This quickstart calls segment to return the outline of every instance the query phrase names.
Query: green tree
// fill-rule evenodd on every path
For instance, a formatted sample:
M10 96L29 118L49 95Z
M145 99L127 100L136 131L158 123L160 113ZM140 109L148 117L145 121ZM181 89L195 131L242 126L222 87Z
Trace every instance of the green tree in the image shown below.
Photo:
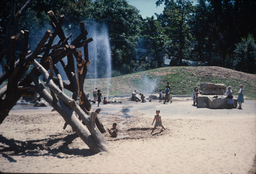
M162 4L164 1L165 5L165 6L163 14L159 15L160 20L161 18L162 25L165 29L165 34L172 40L174 49L177 52L178 62L176 62L180 65L182 64L182 60L184 56L184 50L188 48L190 44L191 37L190 30L188 23L191 17L191 13L193 12L193 7L191 2L187 0L159 0L155 3L158 5Z
M164 34L163 28L161 26L161 22L152 16L152 17L144 19L142 25L142 29L141 34L145 41L143 42L146 42L148 52L147 54L153 57L153 61L150 66L153 68L160 67L162 66L164 54L164 42L165 44L166 37ZM156 67L152 66L154 61L157 64Z
M94 2L93 7L90 11L90 18L95 20L98 22L105 22L108 27L111 46L112 60L113 68L122 71L122 64L129 65L133 59L134 61L136 57L136 45L139 38L140 27L141 17L138 10L133 6L129 5L126 0L100 0ZM126 66L126 71L129 70Z
M208 56L203 53L209 52L213 51L211 50L212 46L210 46L211 40L209 37L208 39L210 24L208 21L209 14L210 10L208 5L206 4L206 0L200 0L197 2L199 3L194 6L195 10L193 14L189 23L191 30L191 34L193 35L194 39L194 43L195 45L193 50L193 54L194 60L204 61L208 61L206 57Z
M239 70L250 73L256 73L256 44L254 39L252 35L250 35L246 38L242 38L241 42L237 44L236 45L236 49L234 50L234 54L235 58L234 65L237 70Z
M200 28L204 28L208 33L206 39L208 39L208 46L209 50L215 54L217 58L220 57L220 60L210 57L211 62L220 62L216 65L219 65L233 68L231 63L233 59L233 52L235 48L235 43L240 42L242 37L247 37L251 32L255 39L256 33L256 26L251 24L256 23L256 19L250 16L255 16L256 14L255 7L256 9L256 1L252 0L211 0L207 1L201 0L200 1L198 8L204 8L207 20L202 21L199 25Z

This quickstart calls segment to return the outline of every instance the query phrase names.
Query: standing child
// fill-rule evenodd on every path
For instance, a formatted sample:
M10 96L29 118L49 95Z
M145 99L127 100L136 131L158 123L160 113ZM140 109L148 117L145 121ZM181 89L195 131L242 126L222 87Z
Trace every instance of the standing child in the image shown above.
M164 105L165 103L165 102L169 102L170 100L170 96L169 98L170 92L170 90L168 86L166 86L165 91L165 100Z
M197 106L198 102L198 93L199 95L198 88L196 87L194 88L193 97L193 106Z
M99 108L99 103L100 105L102 95L100 90L99 89L97 94L98 98L98 106Z
M162 96L162 90L159 90L159 102L161 102Z
M162 124L161 117L159 114L160 112L160 110L156 110L156 114L153 120L152 124L153 126L154 121L156 121L153 129L151 133L152 134L154 130L155 130L157 126L161 126L165 131L165 129Z
M244 103L244 99L243 95L244 89L242 83L240 86L240 90L238 92L238 96L237 100L238 104L239 104L238 109L242 109L242 103Z

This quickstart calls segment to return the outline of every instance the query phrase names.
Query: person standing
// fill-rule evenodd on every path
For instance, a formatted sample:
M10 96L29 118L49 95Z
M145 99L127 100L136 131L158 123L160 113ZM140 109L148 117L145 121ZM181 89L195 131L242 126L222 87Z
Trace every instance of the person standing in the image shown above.
M227 103L228 107L232 108L233 107L234 107L233 93L232 88L231 90L231 86L229 86L227 92L226 91L227 97Z
M193 97L193 106L197 106L198 102L198 96L199 92L197 87L194 88Z
M97 95L97 86L93 91L94 102L95 101L96 103Z
M166 86L165 91L165 102L163 103L168 102L170 101L169 94L170 96L170 88L169 90L168 86Z
M170 101L171 104L172 102L172 97L170 93L171 89L169 82L168 81L166 86L169 90L168 101Z
M244 90L242 83L240 86L240 90L238 92L238 96L237 100L238 104L239 104L238 109L242 109L242 103L244 103L244 98L243 94Z
M100 105L102 95L100 90L99 89L97 94L98 98L98 106L99 108L99 103Z
M161 102L162 96L162 90L160 88L159 93L159 102Z
M151 135L153 133L156 128L156 127L160 126L165 130L164 126L162 124L161 116L158 114L160 114L160 110L156 110L156 115L154 117L152 124L152 126L155 120L155 124L153 129L152 130Z

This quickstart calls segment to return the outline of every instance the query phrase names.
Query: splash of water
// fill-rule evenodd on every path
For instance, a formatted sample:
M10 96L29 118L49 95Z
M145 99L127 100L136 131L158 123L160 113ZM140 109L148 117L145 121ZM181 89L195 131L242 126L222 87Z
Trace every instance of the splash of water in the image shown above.
M106 83L106 96L108 100L109 94L109 90L111 82L111 73L112 69L111 58L110 44L109 39L108 28L105 23L99 24L95 22L91 21L87 22L89 24L87 28L88 34L89 32L89 37L93 37L93 42L88 45L89 51L89 56L92 66L89 66L89 67L88 71L92 73L93 74L94 84L95 88L97 86L99 77L104 77L104 79L106 79L105 85Z

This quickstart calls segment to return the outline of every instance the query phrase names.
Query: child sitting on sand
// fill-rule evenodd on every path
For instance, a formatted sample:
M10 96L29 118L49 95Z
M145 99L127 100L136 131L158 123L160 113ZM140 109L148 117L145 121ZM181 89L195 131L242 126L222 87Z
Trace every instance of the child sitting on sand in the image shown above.
M108 103L106 97L104 97L103 104L107 104Z
M118 125L115 123L114 122L111 129L107 129L111 137L117 137L117 133L118 131L116 127Z
M157 126L161 126L165 131L165 129L162 124L161 117L159 114L160 112L160 110L156 110L156 114L153 120L152 124L153 126L154 120L155 122L156 120L155 125L151 133L152 134L154 130L155 130Z

